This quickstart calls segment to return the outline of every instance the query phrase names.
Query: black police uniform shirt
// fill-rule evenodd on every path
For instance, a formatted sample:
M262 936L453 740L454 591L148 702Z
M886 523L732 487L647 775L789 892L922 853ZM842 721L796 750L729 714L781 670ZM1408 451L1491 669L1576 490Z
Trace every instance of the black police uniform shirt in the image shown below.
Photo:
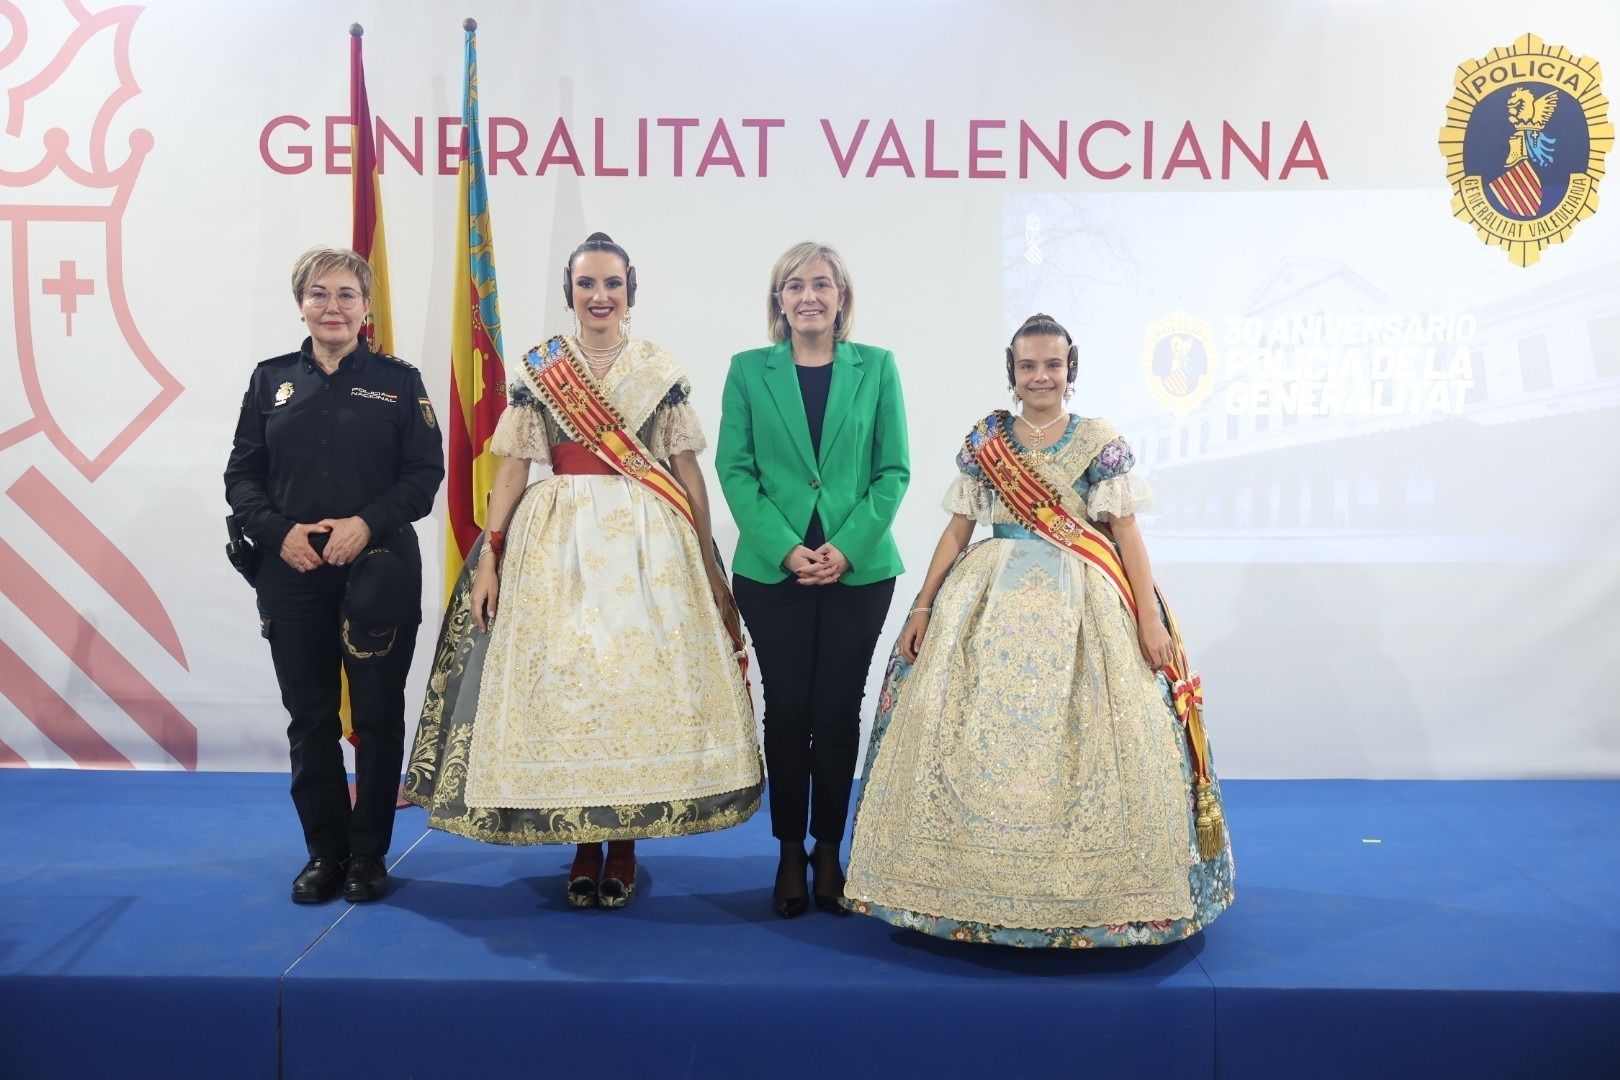
M293 524L360 516L376 540L429 513L444 473L444 454L437 420L418 370L400 359L370 350L363 338L330 377L315 363L307 337L300 351L263 361L255 369L244 397L225 478L226 497L245 533L275 558Z

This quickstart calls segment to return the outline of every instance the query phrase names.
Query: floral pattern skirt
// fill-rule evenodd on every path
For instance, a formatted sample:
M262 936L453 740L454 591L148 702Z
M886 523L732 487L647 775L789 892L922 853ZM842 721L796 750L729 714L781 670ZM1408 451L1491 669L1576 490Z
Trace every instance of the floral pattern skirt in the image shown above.
M446 611L405 784L406 799L429 810L429 826L490 842L512 844L578 843L684 835L739 825L756 811L764 783L752 703L708 586L693 529L663 502L621 476L564 475L530 486L508 526L496 620L486 634L471 619L470 588L477 553L464 567Z
M908 929L960 940L1030 947L1093 947L1167 943L1193 935L1232 903L1233 866L1229 842L1213 859L1199 858L1186 734L1170 702L1168 684L1140 655L1134 619L1096 571L1042 539L990 539L967 549L937 595L927 635L914 665L892 654L871 736L854 827L846 894L853 909Z

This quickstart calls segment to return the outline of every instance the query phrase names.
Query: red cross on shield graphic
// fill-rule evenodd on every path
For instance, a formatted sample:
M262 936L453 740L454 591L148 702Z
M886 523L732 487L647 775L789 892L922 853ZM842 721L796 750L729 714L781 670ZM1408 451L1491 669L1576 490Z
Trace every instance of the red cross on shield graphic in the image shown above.
M10 233L10 312L25 410L15 402L0 414L0 449L37 433L48 439L59 453L89 480L96 480L168 407L183 388L143 341L124 293L121 198L105 206L61 204L16 205L11 199L29 192L0 187L0 225ZM132 182L145 153L135 152L122 170ZM94 395L96 408L83 408L87 393ZM10 178L0 171L0 186Z
M142 340L125 293L123 220L138 174L155 141L145 129L131 132L121 165L110 161L108 121L138 90L130 65L130 42L139 7L122 7L92 14L77 0L63 0L74 26L55 51L23 77L18 61L29 41L27 21L13 0L0 0L0 22L10 23L10 37L0 49L0 80L6 91L5 166L0 166L0 248L10 256L0 271L0 334L15 343L15 362L0 359L0 383L16 392L0 394L0 456L29 443L30 464L5 487L5 498L59 549L48 558L52 566L72 562L184 670L185 652L165 606L120 541L94 521L94 484L148 429L184 389ZM9 524L23 519L8 512L0 539L0 592L27 620L0 626L0 694L73 764L125 768L134 764L18 650L38 653L41 640L57 648L170 759L188 769L197 767L197 729L131 660L115 638L63 596L49 574L20 553ZM88 103L86 120L74 133L44 121L36 100L47 90L85 76L87 44L109 42L118 88L103 102ZM0 737L0 766L29 763ZM50 468L53 457L72 469Z

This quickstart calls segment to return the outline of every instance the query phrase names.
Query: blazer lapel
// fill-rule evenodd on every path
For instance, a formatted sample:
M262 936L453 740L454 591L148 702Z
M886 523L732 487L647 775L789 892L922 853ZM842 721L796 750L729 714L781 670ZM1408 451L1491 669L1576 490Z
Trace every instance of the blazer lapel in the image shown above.
M864 359L854 346L841 342L836 345L827 408L820 444L820 462L826 462L831 447L839 434L864 376L863 364Z
M805 466L814 474L816 469L808 423L790 346L783 342L775 346L768 357L765 365L764 380L784 424L799 452Z

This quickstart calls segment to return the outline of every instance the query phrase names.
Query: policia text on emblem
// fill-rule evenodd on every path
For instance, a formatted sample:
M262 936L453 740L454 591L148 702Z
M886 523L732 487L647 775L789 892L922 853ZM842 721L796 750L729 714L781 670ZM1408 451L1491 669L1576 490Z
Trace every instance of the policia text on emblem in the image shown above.
M1484 243L1505 248L1515 265L1535 264L1543 250L1568 238L1575 226L1598 210L1597 186L1604 173L1604 156L1613 144L1613 125L1608 121L1599 63L1525 33L1511 46L1459 65L1438 145L1447 159L1453 214L1473 225Z

